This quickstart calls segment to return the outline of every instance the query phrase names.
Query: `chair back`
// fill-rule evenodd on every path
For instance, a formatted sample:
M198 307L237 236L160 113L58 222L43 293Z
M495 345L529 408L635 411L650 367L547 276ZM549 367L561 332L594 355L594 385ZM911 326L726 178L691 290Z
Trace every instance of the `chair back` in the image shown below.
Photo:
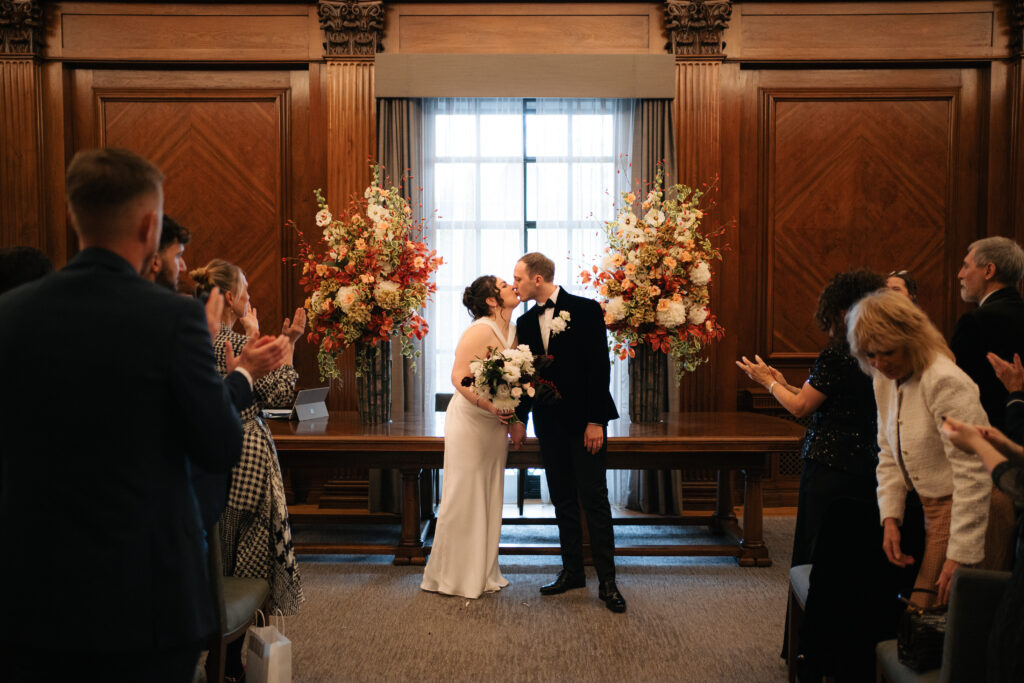
M996 612L1010 578L1010 572L960 568L953 574L943 649L943 656L939 679L940 683L970 683L986 680L986 671L989 636Z
M207 567L217 624L217 632L211 636L219 637L224 634L227 620L224 592L224 583L221 538L221 528L219 521L207 529Z

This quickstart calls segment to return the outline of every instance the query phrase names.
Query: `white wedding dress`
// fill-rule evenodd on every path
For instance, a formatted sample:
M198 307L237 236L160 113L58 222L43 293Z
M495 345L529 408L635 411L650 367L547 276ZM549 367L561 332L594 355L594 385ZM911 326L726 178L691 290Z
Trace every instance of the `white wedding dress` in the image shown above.
M442 497L432 547L421 584L423 590L476 599L483 593L497 591L509 583L501 574L498 562L498 549L501 530L504 472L508 448L507 427L492 413L473 404L456 391L449 404L445 419L445 442ZM505 349L513 347L515 327L510 325L507 338L502 339L498 325L486 317L475 321L472 325L489 324Z

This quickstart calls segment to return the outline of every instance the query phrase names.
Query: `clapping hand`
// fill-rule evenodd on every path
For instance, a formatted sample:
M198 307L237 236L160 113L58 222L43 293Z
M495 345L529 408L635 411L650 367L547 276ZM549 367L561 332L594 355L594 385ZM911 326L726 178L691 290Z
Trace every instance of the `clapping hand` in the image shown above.
M240 318L246 337L255 338L259 336L259 326L257 314L257 310L253 307L250 306L248 312Z
M226 356L226 368L229 373L240 368L246 370L255 381L280 366L285 360L291 349L291 342L283 335L274 338L268 335L249 340L240 354L236 357L229 341L226 342L225 350Z
M214 286L210 292L205 304L206 315L212 343L219 333L224 306L224 299L220 294L219 287Z
M736 361L736 365L751 379L761 385L767 387L772 381L784 382L780 373L766 364L759 356L755 354L755 361L750 361L746 356L742 356L740 361Z
M305 329L307 318L305 309L299 306L296 310L292 319L285 318L283 323L282 334L290 339L292 344L296 343L301 336Z
M958 448L971 454L977 450L977 444L985 439L982 430L983 428L947 416L943 418L941 429L942 433Z
M1009 392L1014 392L1024 390L1024 368L1019 354L1014 354L1013 360L1012 364L1005 361L994 353L990 352L986 356L993 368L997 377L1003 384Z

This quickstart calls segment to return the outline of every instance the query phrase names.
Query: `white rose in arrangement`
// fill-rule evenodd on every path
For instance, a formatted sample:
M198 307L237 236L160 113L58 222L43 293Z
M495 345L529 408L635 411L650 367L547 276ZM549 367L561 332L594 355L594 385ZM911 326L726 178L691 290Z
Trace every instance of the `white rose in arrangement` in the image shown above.
M359 294L357 288L349 286L338 288L335 298L337 305L341 308L343 312L348 313L355 302L359 300Z
M521 398L524 390L520 387L513 387L511 391L511 396L516 399Z
M319 227L325 227L331 224L333 218L331 212L327 209L321 209L316 215L316 225Z
M367 208L367 214L370 219L376 223L385 219L388 214L387 209L379 205L371 204Z
M606 320L613 322L621 321L625 316L625 302L621 296L616 296L607 302L605 312Z
M677 327L686 321L686 306L684 302L680 301L674 301L670 299L660 299L656 307L655 318L657 323L669 329Z
M690 281L696 286L703 286L708 284L711 279L711 272L707 263L702 261L695 264L690 270Z
M483 365L483 361L479 359L476 359L470 362L470 370L474 375L478 375L482 371Z
M533 398L535 394L535 390L533 386L529 384L525 384L524 387L528 396Z
M324 300L324 296L319 289L310 296L309 311L312 316L316 316L321 313Z
M690 309L688 316L688 319L691 324L700 325L705 322L709 314L709 309L705 306L695 306Z
M644 217L645 222L650 225L656 227L664 223L666 217L664 212L660 210L652 208Z
M629 246L633 246L645 242L647 239L647 235L644 230L636 226L626 227L624 226L620 231L621 239ZM635 252L631 251L629 255L631 261Z

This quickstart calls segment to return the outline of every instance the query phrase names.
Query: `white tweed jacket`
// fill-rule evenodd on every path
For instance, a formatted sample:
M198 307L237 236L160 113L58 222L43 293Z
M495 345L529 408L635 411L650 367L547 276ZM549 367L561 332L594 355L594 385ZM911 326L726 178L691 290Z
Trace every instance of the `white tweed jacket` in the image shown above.
M992 484L979 458L955 447L940 431L943 416L950 416L972 424L990 424L980 403L978 386L950 359L940 355L919 375L915 375L900 385L877 372L873 372L874 388L878 411L879 462L877 467L878 497L881 519L891 517L902 523L907 492L915 488L921 497L953 497L947 558L966 564L975 564L984 559L984 545ZM902 454L903 467L899 464L898 454Z

